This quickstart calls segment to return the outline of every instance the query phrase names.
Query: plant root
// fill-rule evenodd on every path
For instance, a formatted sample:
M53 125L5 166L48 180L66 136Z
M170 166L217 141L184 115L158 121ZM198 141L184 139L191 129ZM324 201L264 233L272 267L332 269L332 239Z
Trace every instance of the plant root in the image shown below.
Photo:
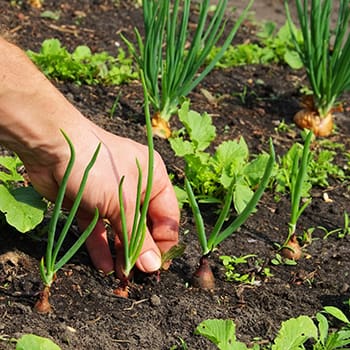
M45 286L43 290L40 292L39 299L34 306L35 311L36 311L39 313L46 314L52 312L52 308L50 303L49 300L50 292L50 288L49 286Z
M296 260L300 259L302 255L302 250L299 244L296 234L293 234L289 240L284 246L281 250L281 255L285 258L289 259Z
M202 256L200 260L199 266L193 275L192 282L192 286L197 288L206 289L214 289L215 287L215 278L209 263L209 260L207 256Z

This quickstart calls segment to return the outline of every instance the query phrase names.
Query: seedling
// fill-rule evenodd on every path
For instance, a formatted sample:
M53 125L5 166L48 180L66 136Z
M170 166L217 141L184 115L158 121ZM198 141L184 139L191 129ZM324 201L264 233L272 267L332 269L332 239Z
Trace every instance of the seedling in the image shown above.
M61 131L69 146L70 150L70 158L61 183L58 192L55 204L48 228L48 239L45 258L43 257L40 262L40 273L44 286L44 290L40 293L40 297L35 306L36 311L43 313L49 313L52 309L49 301L50 289L52 284L56 278L57 273L76 253L86 240L94 228L99 217L98 209L96 207L94 217L88 226L73 245L66 251L59 260L58 255L61 249L63 243L71 226L80 204L89 173L97 158L100 148L100 143L94 153L84 172L76 197L65 222L61 232L57 233L57 226L68 182L75 160L75 150L73 145L68 136L62 131Z
M267 344L263 349L279 350L294 349L331 350L340 350L349 348L350 342L350 322L344 313L338 308L331 306L325 306L324 309L316 314L316 320L306 315L302 315L295 318L291 318L283 322L277 335L271 344ZM237 349L242 350L260 350L259 344L254 344L252 349L243 343L238 341L236 337L236 328L235 324L232 320L214 319L209 319L200 323L196 329L195 334L202 335L212 342L221 350ZM326 316L331 316L345 325L336 329L332 329Z
M340 227L330 231L325 228L325 227L319 226L317 227L325 232L325 237L324 235L323 239L327 239L330 235L337 234L337 236L340 240L341 239L350 234L349 215L347 212L344 212L344 223L343 227Z
M243 210L253 195L255 189L258 185L262 176L269 157L267 153L258 154L252 161L248 146L243 136L237 140L226 140L217 146L214 153L207 151L207 150L216 136L216 129L212 122L212 117L206 113L201 114L189 109L190 103L187 99L182 104L178 112L179 119L185 127L174 133L169 140L171 146L177 156L183 157L186 163L185 170L185 175L190 183L197 200L203 203L223 203L228 190L232 186L232 196L235 209L238 214ZM188 200L178 192L179 193L178 200Z
M211 50L223 36L226 25L224 18L228 0L219 0L210 21L207 21L211 7L209 0L199 1L199 13L198 20L192 41L189 37L189 21L191 10L191 0L181 0L167 1L149 0L143 2L143 11L145 35L143 40L139 31L136 27L137 47L124 37L125 41L134 55L140 68L145 74L146 86L152 106L156 111L152 119L154 131L159 136L168 138L171 134L168 122L177 109L181 98L189 94L215 66L231 42L253 2L251 0L227 36L221 48L210 61L207 65L206 62L207 58ZM205 67L197 74L201 66Z
M40 224L44 218L44 215L47 208L47 204L39 193L38 194L32 186L25 186L27 181L20 170L23 165L22 161L16 156L0 156L0 220L4 220L10 225L16 228L17 231L24 233L32 230Z
M295 260L282 257L280 254L276 253L275 257L271 260L271 263L274 265L288 265L290 266L295 265L297 264Z
M221 260L225 269L225 277L227 281L231 282L235 282L253 285L257 286L261 284L261 278L265 279L274 275L271 272L269 267L264 267L264 262L260 259L256 258L256 254L250 254L246 255L237 257L233 256L220 256L220 260ZM249 260L252 260L252 263L249 263ZM244 270L242 269L242 265L246 265L243 266Z
M122 236L124 251L124 267L123 274L120 285L114 292L117 296L128 297L128 290L130 274L137 260L143 244L146 232L147 213L151 194L153 178L154 154L153 137L148 95L146 88L145 78L142 70L141 73L141 78L144 91L144 109L145 113L147 137L148 151L148 165L147 180L143 202L141 206L142 184L142 170L137 159L136 163L138 171L138 179L136 195L136 202L132 228L130 234L128 232L124 206L123 193L123 184L124 178L123 176L120 182L118 192L119 196Z
M293 40L299 54L305 66L306 72L312 91L312 95L306 96L303 102L303 109L295 115L294 120L299 127L312 130L316 136L327 136L333 131L333 113L338 110L343 110L336 106L339 98L344 92L350 89L350 69L348 64L350 57L350 33L348 32L350 13L349 0L339 0L338 18L333 29L331 25L331 16L334 11L332 0L317 1L299 0L295 0L299 22L303 38L302 42L298 41L295 35L292 35ZM287 18L291 28L293 25L293 21L290 14L288 0L284 0Z
M126 56L125 51L119 48L117 57L113 57L106 52L92 53L91 49L85 45L77 46L73 52L71 53L64 47L58 39L46 39L42 44L40 51L38 53L28 50L27 54L32 61L42 70L44 74L51 78L56 78L65 81L72 81L79 85L83 84L94 85L101 83L115 85L119 85L123 83L137 78L137 74L132 67L132 59Z
M304 203L301 203L302 199L302 192L307 175L308 165L311 159L310 150L310 144L313 136L313 132L309 131L305 139L302 154L296 153L293 160L293 165L290 178L291 213L288 228L288 236L281 249L281 254L286 258L298 260L301 256L301 249L297 239L296 230L297 223L301 215L309 204L311 203L311 198L306 199Z
M197 231L197 235L201 248L202 255L200 259L200 263L198 268L194 274L193 283L196 286L210 289L215 287L215 280L209 264L209 257L211 252L223 241L235 232L241 227L255 209L258 202L263 194L266 187L269 181L271 173L273 169L275 161L275 154L273 145L270 139L270 155L263 176L257 189L246 206L236 218L230 222L226 228L222 230L224 223L228 216L231 207L233 186L230 187L226 195L223 207L212 231L207 239L203 218L201 214L200 209L194 194L190 183L186 177L185 180L185 187L188 197L189 203L193 213Z

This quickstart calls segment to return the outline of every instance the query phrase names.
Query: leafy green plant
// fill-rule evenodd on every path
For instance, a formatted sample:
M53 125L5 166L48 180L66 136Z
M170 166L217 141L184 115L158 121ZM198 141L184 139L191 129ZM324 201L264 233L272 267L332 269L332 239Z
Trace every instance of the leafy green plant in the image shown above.
M99 215L97 207L94 216L91 222L72 246L64 253L62 257L58 258L59 253L77 212L82 198L88 175L96 160L100 149L100 144L97 148L85 170L75 199L63 227L59 233L57 233L57 226L70 174L72 170L75 160L75 152L74 147L67 135L62 130L62 133L68 144L70 149L70 158L61 183L58 192L55 204L48 228L48 240L46 250L46 255L40 260L40 273L44 288L34 308L39 312L46 313L51 311L51 306L49 302L50 288L56 277L56 273L69 261L84 243L96 225Z
M297 264L297 262L295 260L282 257L281 254L277 253L273 259L271 259L271 263L274 265L287 265L292 266Z
M206 60L211 50L218 41L222 39L226 23L224 19L227 4L227 0L219 0L209 21L210 0L200 1L198 20L192 38L190 37L189 22L191 10L191 0L160 1L156 0L143 1L143 11L145 35L142 39L139 29L135 28L137 39L137 48L129 40L123 38L133 53L141 70L145 73L146 86L150 98L150 102L156 112L152 119L154 128L160 136L169 137L171 133L168 124L171 117L177 110L181 97L185 96L194 89L215 66L231 42L253 2L250 0L247 6L227 36L222 46L216 55L205 65ZM204 67L199 73L199 68Z
M32 350L37 349L54 350L58 350L62 349L51 340L47 338L38 336L33 334L26 334L24 335L18 339L16 346L16 350Z
M133 70L131 58L126 57L126 53L123 49L119 49L117 59L106 52L96 53L92 53L89 47L85 45L78 46L71 54L67 49L63 47L58 39L46 39L42 44L40 52L36 53L30 50L26 51L29 58L42 70L44 74L51 78L56 78L65 81L72 81L78 84L87 84L92 85L102 83L114 85L119 85L123 83L138 78L137 73Z
M341 310L335 307L329 306L325 306L323 312L316 313L317 327L312 318L305 316L300 316L297 318L290 319L282 323L282 326L272 346L272 350L298 349L304 349L304 345L307 340L314 339L313 350L323 350L346 349L350 342L350 322ZM324 313L335 318L339 321L345 323L345 326L333 332L329 332L329 323Z
M120 181L118 193L119 193L120 212L122 233L122 238L124 250L124 264L123 278L119 287L115 290L115 294L125 297L128 297L128 287L130 274L136 262L142 247L146 233L147 217L147 213L151 194L153 178L154 154L154 150L151 119L149 107L149 102L143 70L141 72L141 78L144 91L144 107L146 123L148 152L148 164L147 181L142 205L141 206L142 184L142 171L137 159L136 158L136 163L138 171L138 179L136 195L136 202L132 228L130 234L130 238L128 232L124 206L123 193L123 186L124 176Z
M16 350L39 350L43 349L48 350L58 350L62 349L51 340L50 339L33 334L23 334L19 339L13 338L9 338L6 336L0 336L0 341L4 341L14 343L16 343Z
M349 215L347 212L344 212L344 222L343 227L339 227L335 229L330 231L325 228L325 227L319 226L317 227L325 232L323 239L327 239L330 235L337 234L337 236L340 240L341 239L350 234Z
M20 232L24 233L33 229L42 222L47 206L46 202L43 199L35 190L32 186L24 186L26 181L19 171L23 164L17 156L2 156L0 159L0 183L0 211L3 218L8 224L14 227Z
M272 22L268 22L263 25L261 30L257 34L259 41L257 42L248 42L241 44L228 46L228 47L221 59L217 62L216 67L225 68L235 67L240 65L257 64L286 63L293 69L298 69L302 68L303 64L299 56L291 39L290 27L287 23L276 32L276 24ZM219 52L220 46L212 49L208 58L208 62ZM294 34L300 42L302 39L300 31L293 27Z
M348 348L350 344L350 322L343 312L338 308L331 306L326 306L322 311L317 313L315 317L317 324L312 317L304 315L295 318L291 318L283 322L279 331L272 344L267 345L262 349L281 350L301 350L305 349L320 350L344 350ZM200 323L195 330L195 334L202 335L215 344L221 350L248 350L248 348L244 343L237 341L235 333L235 323L231 320L209 319ZM331 330L329 322L326 316L332 317L346 325L335 330ZM260 346L256 344L250 349L255 350L259 350ZM306 342L310 343L308 347L305 347Z
M258 202L263 194L268 183L275 163L275 154L273 145L270 139L270 155L258 187L253 195L242 211L223 229L224 224L228 217L232 201L233 181L227 192L224 203L217 220L213 229L207 238L205 230L203 218L197 201L194 194L189 180L185 177L185 187L188 197L189 203L193 213L197 231L197 235L201 248L202 255L200 261L199 267L194 274L194 285L204 288L214 288L214 277L210 268L208 258L211 252L223 241L235 232L241 227L255 209Z
M244 350L248 349L244 343L237 341L235 333L237 328L232 320L210 319L202 322L198 325L195 331L195 334L204 336L211 341L221 350L233 350L231 349L240 350Z
M260 285L262 281L256 278L258 276L265 278L266 277L271 277L272 275L269 268L261 266L258 259L256 259L256 254L250 254L246 255L237 257L233 256L220 256L220 260L221 260L225 269L225 277L227 281L231 282L235 282L254 285ZM250 263L248 267L249 259L254 259L254 267L252 267ZM239 269L242 265L247 265L246 271Z
M311 100L305 105L306 109L297 113L294 120L299 127L311 129L316 136L327 136L332 132L333 126L333 119L332 110L340 97L346 91L350 89L350 69L348 63L350 56L350 35L348 31L350 15L350 0L339 0L338 17L333 28L331 24L331 15L334 11L334 2L331 0L313 1L303 0L295 0L299 22L303 38L302 42L298 41L295 35L292 35L294 43L305 66L306 72L313 94ZM288 1L284 0L287 18L291 27L294 24L290 14Z
M296 234L296 229L297 223L301 215L309 204L311 203L312 198L307 198L304 203L302 203L303 193L307 176L308 165L310 162L311 156L310 149L310 145L313 135L312 131L309 131L305 139L302 154L295 152L293 159L293 163L290 176L290 185L289 183L290 190L291 212L288 227L288 235L282 247L281 253L284 257L297 260L301 257L301 249L298 242Z
M263 175L269 156L266 152L259 155L251 161L250 160L248 147L244 139L225 141L218 145L214 154L206 151L216 136L216 131L215 127L212 123L212 118L206 113L201 115L198 113L189 109L189 101L184 101L179 110L178 115L180 120L185 127L177 132L168 140L177 157L183 157L186 163L185 168L185 174L192 187L197 199L201 202L212 203L224 203L226 192L230 189L235 209L237 213L241 213L251 198Z
M311 194L311 189L315 186L326 188L329 186L329 179L331 178L343 181L348 177L345 171L346 165L342 167L335 162L336 150L344 152L344 145L334 143L326 139L324 140L319 140L315 146L310 152L310 160L307 167L307 172L302 187L302 198L308 198ZM272 186L277 193L284 194L288 194L291 189L291 179L293 164L295 157L301 157L303 150L303 145L297 142L292 145L288 152L278 159L276 173L272 180ZM274 199L279 200L279 195L277 194Z

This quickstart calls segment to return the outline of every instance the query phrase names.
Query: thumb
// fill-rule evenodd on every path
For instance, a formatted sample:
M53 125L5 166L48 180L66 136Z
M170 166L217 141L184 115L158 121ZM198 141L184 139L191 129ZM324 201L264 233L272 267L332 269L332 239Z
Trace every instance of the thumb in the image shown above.
M143 272L148 273L154 272L160 269L161 265L161 253L159 249L147 229L144 242L139 256L136 262L136 266L139 270ZM118 277L123 277L124 259L124 250L123 245L120 239L117 234L115 241L116 255L116 270Z

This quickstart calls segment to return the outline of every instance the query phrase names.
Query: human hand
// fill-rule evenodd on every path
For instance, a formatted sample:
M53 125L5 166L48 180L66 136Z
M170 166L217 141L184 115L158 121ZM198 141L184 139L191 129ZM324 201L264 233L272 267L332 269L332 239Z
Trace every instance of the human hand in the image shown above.
M17 153L23 162L34 186L38 192L51 201L55 201L58 190L70 156L69 148L60 130L64 131L72 142L76 151L76 160L67 187L64 206L69 209L77 193L84 170L99 143L101 147L97 160L89 175L77 217L79 226L83 229L89 224L97 206L100 218L94 230L87 240L86 244L94 266L106 273L116 270L120 274L123 264L123 252L120 237L121 230L118 191L119 180L125 175L123 187L127 225L130 233L135 207L138 173L136 163L136 158L141 166L143 177L142 196L146 186L148 152L146 147L129 139L120 137L107 132L84 117L45 77L32 63L24 52L0 37L0 74L1 78L0 91L0 143ZM159 155L155 152L153 185L148 212L148 229L140 256L136 264L139 269L145 272L151 272L160 268L162 252L169 250L178 240L179 211L177 201L164 164ZM116 263L112 259L103 219L108 219L115 233Z
M64 130L71 139L76 151L76 160L67 187L64 206L69 208L73 202L79 187L82 174L97 144L101 141L101 148L96 162L90 173L85 189L80 209L77 216L79 227L83 230L91 221L96 206L99 210L100 218L94 230L86 241L86 245L94 266L105 273L115 270L120 278L124 262L123 257L123 247L120 239L121 231L118 192L118 185L121 177L125 176L123 187L123 195L127 221L128 231L131 232L132 222L134 216L138 173L136 163L136 158L141 166L143 176L142 196L144 196L147 177L147 166L148 154L147 147L129 139L116 136L101 129L85 119L79 130L79 134ZM164 164L159 154L155 152L154 175L153 184L148 212L148 229L143 247L136 265L141 271L150 272L159 270L161 262L161 254L177 243L178 239L179 211L176 198ZM63 153L57 157L61 160L44 165L36 163L33 159L23 160L34 187L45 197L54 201L68 161L68 144L65 148L57 147ZM115 234L116 262L113 261L111 252L108 244L106 228L103 219L108 219ZM62 143L66 142L62 136Z

